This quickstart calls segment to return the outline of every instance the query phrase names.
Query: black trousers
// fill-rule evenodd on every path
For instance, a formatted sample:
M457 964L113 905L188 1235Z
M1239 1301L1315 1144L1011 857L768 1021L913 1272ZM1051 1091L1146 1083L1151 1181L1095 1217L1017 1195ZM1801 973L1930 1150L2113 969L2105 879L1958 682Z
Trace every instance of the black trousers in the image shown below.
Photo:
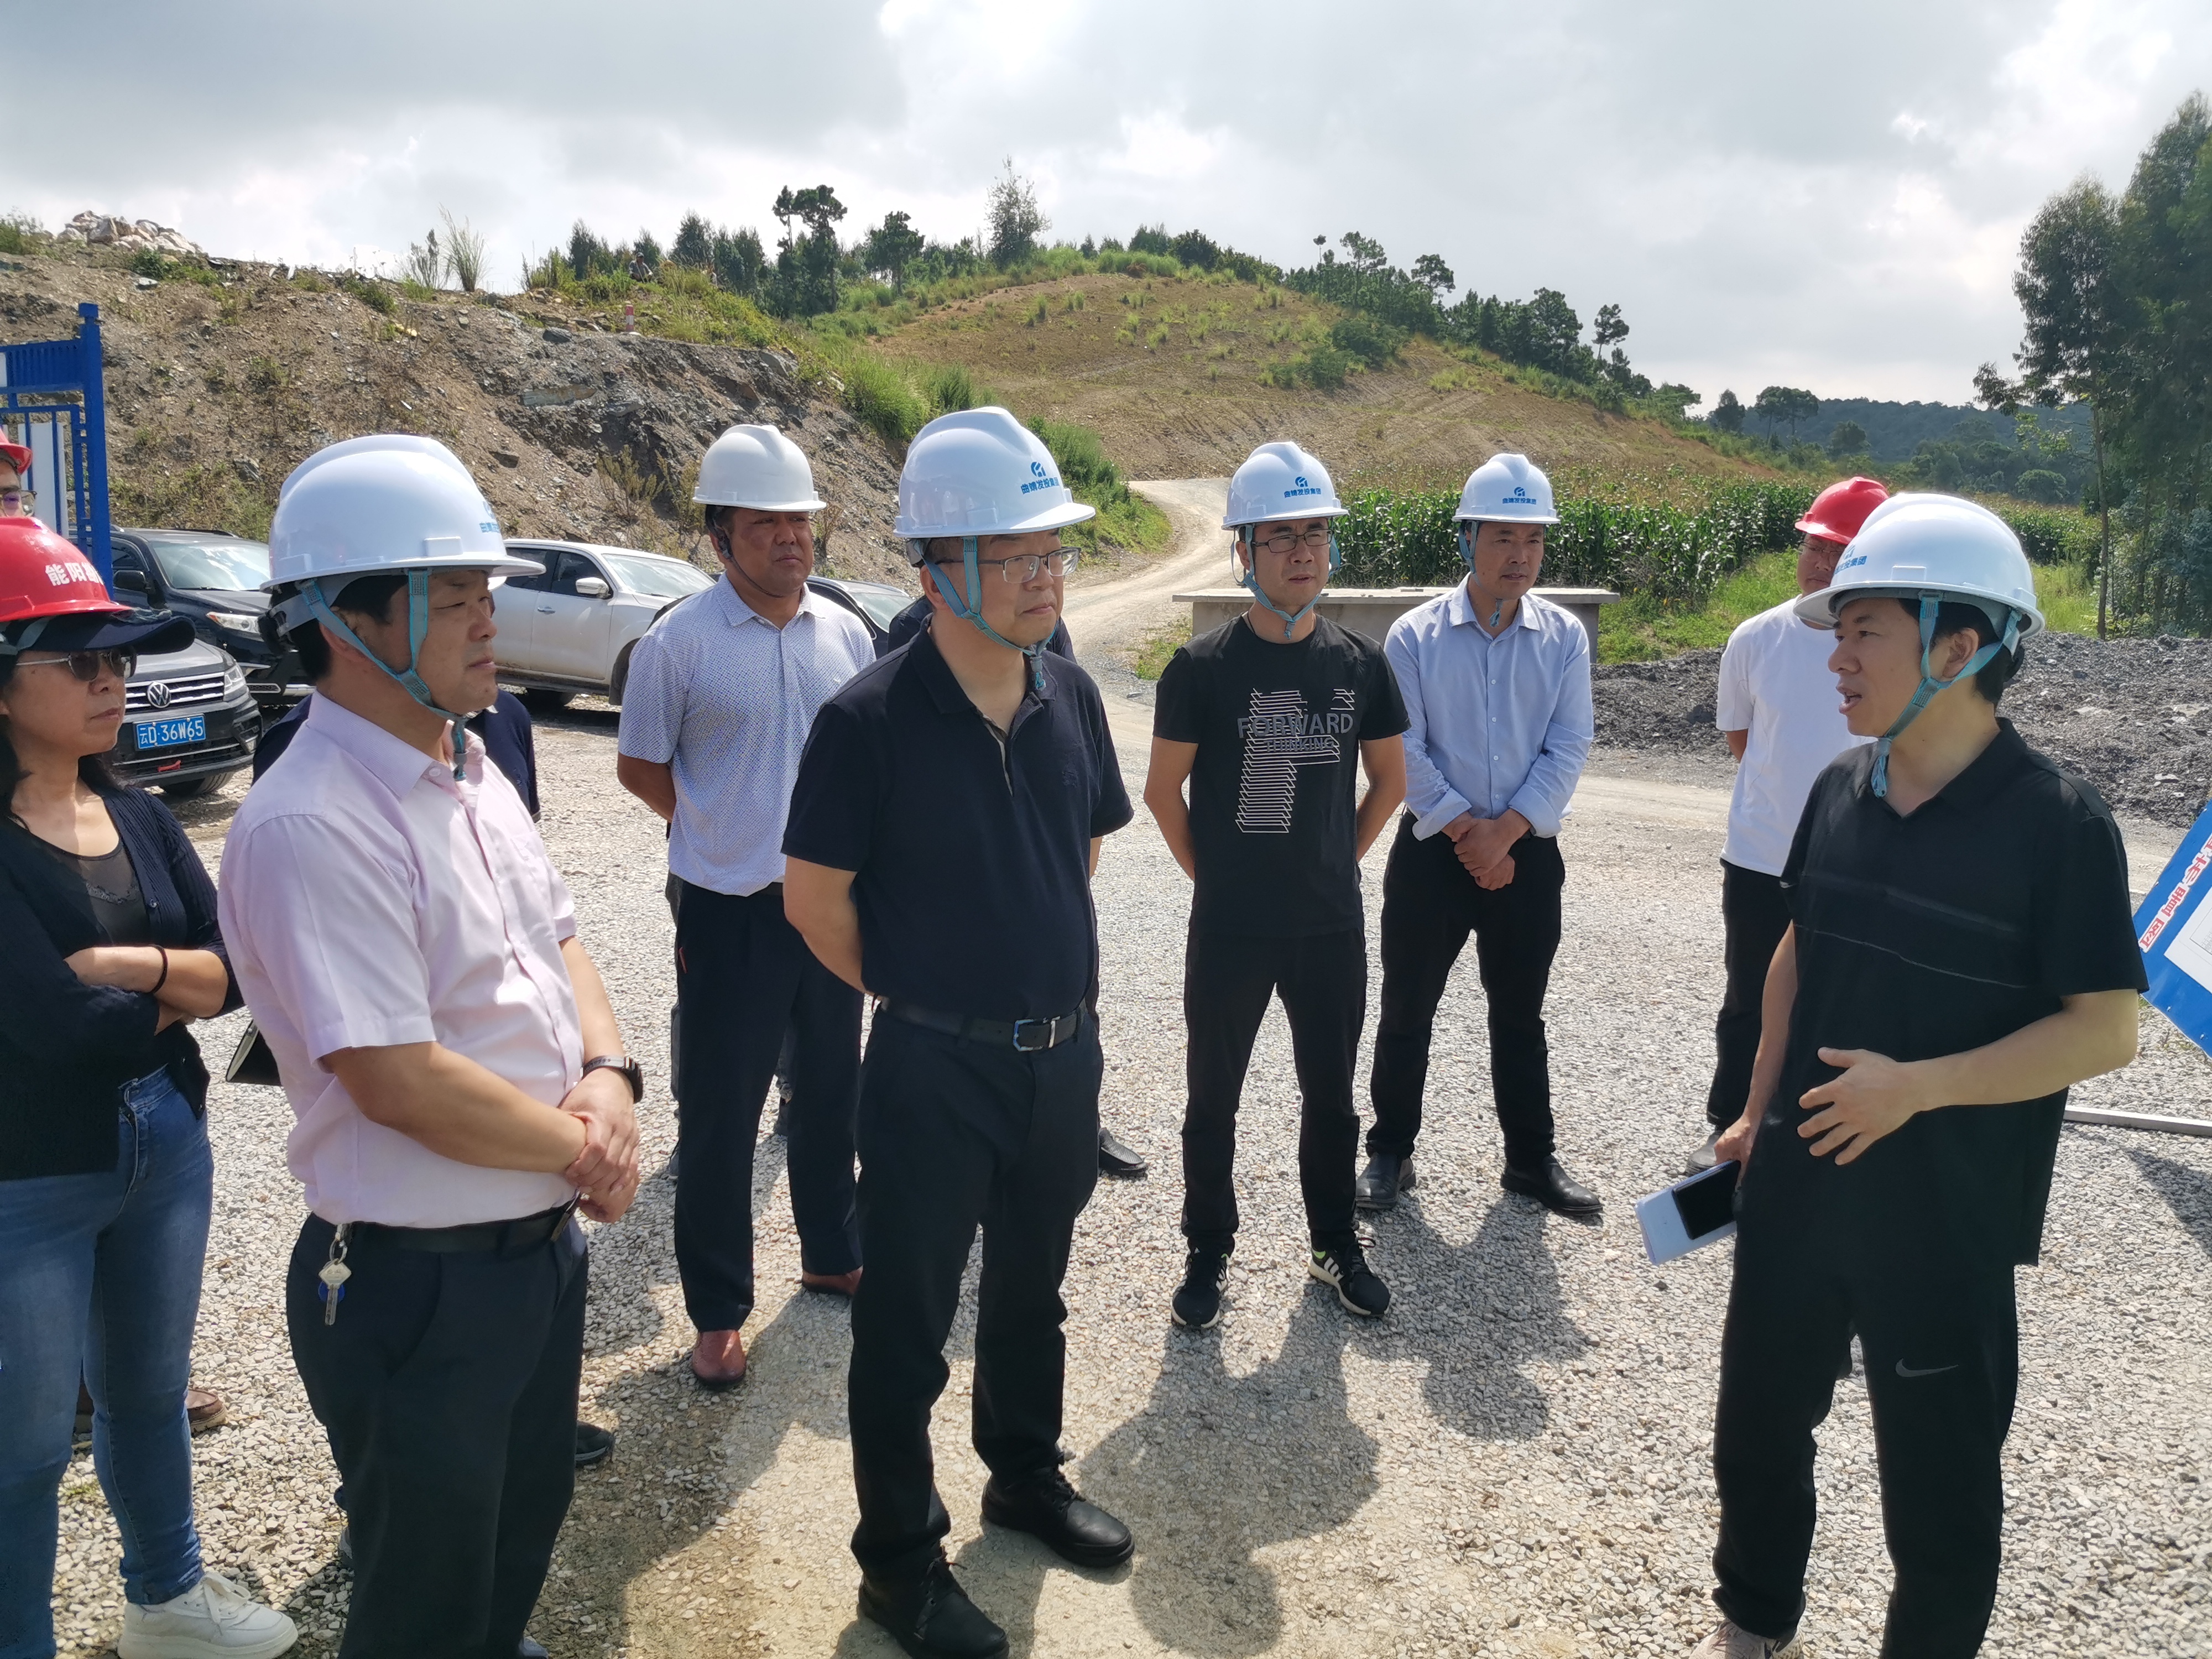
M860 1516L852 1547L866 1574L892 1583L916 1578L937 1556L950 1522L934 1486L929 1416L950 1375L943 1351L958 1309L963 1277L979 1224L983 1240L974 1351L973 1441L993 1475L1011 1483L1059 1467L1066 1310L1060 1297L1075 1221L1098 1180L1097 1104L1103 1066L1094 1021L1060 1047L1029 1054L916 1028L886 1013L874 1020L864 1071L860 1118L861 1240L869 1266L854 1304L848 1391L850 1431Z
M1187 1107L1182 1134L1185 1188L1182 1231L1194 1246L1228 1249L1240 1223L1233 1182L1237 1117L1255 1036L1272 995L1279 994L1288 1019L1302 1103L1298 1152L1301 1187L1310 1235L1316 1247L1352 1234L1359 1121L1353 1098L1353 1069L1366 1006L1367 967L1364 935L1358 929L1319 936L1279 938L1204 932L1193 928L1188 937L1183 997L1187 1026Z
M1768 969L1792 919L1779 877L1745 868L1723 860L1723 903L1726 991L1715 1028L1717 1064L1706 1108L1707 1119L1715 1127L1735 1124L1745 1108L1763 1024L1763 994Z
M362 1239L347 1255L351 1273L335 1322L326 1325L316 1275L327 1261L333 1227L312 1215L303 1225L289 1267L285 1297L292 1352L314 1414L325 1428L342 1483L355 1559L354 1584L341 1659L512 1659L537 1600L574 1491L575 1427L587 1285L587 1252L573 1221L550 1241L512 1253L427 1254Z
M1877 1270L1795 1240L1741 1235L1724 1334L1714 1457L1723 1519L1715 1560L1720 1610L1749 1632L1776 1638L1794 1631L1804 1608L1803 1583L1815 1523L1814 1430L1829 1412L1839 1362L1855 1326L1864 1355L1889 1551L1896 1571L1881 1652L1884 1659L1966 1659L1978 1650L1996 1595L2003 1504L2000 1459L2014 1408L2019 1363L2013 1272L1928 1263Z
M674 1243L688 1315L699 1331L738 1329L753 1310L755 1297L751 1191L760 1116L789 1030L794 1103L787 1154L794 1220L799 1234L803 1271L837 1275L860 1266L854 1169L860 1015L860 994L822 966L784 915L781 884L744 897L672 881L678 975L680 1097Z
M1365 1138L1369 1152L1410 1158L1419 1130L1434 1021L1449 974L1472 932L1487 1008L1492 1087L1509 1168L1540 1170L1555 1147L1543 1002L1560 936L1564 866L1555 838L1526 836L1514 846L1515 878L1503 889L1484 891L1458 861L1453 844L1443 833L1418 840L1409 816L1401 821L1386 866L1381 931L1382 993L1370 1088L1376 1120Z

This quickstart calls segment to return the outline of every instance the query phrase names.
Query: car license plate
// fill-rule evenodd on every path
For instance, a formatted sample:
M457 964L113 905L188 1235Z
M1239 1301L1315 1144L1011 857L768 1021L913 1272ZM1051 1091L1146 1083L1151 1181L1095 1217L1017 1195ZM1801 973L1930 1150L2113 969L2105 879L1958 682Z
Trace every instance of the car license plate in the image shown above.
M206 741L206 728L204 714L159 720L137 722L136 726L137 749L142 751Z

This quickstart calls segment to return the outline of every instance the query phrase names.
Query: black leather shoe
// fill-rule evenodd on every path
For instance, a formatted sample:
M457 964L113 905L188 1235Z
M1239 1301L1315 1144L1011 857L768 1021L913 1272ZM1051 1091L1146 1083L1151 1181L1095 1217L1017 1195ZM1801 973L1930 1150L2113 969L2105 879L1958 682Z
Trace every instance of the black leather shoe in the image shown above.
M1126 1179L1146 1176L1148 1162L1121 1141L1102 1124L1099 1133L1099 1158L1101 1173Z
M859 1613L884 1628L913 1659L996 1659L1008 1651L1006 1634L968 1598L940 1555L918 1582L888 1585L864 1577L858 1598Z
M1505 1191L1532 1198L1555 1212L1570 1217L1586 1218L1601 1214L1603 1206L1600 1197L1570 1177L1557 1157L1548 1158L1540 1170L1518 1170L1508 1166L1500 1182Z
M1719 1139L1726 1132L1728 1126L1711 1126L1707 1135L1696 1151L1692 1152L1687 1161L1686 1173L1697 1174L1713 1168L1717 1162L1717 1146Z
M1081 1497L1057 1468L1012 1488L1003 1487L995 1475L987 1483L982 1499L982 1517L992 1524L1030 1533L1072 1564L1090 1568L1111 1567L1131 1559L1134 1542L1126 1525Z
M605 1460L611 1453L616 1442L613 1431L580 1420L576 1425L574 1438L574 1465L580 1469Z
M1395 1208L1401 1193L1413 1190L1416 1182L1412 1158L1384 1154L1372 1155L1357 1180L1354 1201L1360 1210L1387 1211Z
M349 1525L342 1525L337 1543L336 1552L337 1559L347 1570L351 1571L356 1564Z

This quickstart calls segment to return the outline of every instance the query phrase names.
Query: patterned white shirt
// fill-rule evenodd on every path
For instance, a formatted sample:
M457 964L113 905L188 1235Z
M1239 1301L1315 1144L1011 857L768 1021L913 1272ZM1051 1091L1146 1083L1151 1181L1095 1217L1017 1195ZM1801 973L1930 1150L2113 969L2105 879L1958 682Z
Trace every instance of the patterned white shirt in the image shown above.
M781 847L793 786L816 713L836 690L876 657L870 635L860 618L809 590L792 621L780 629L755 612L724 579L665 614L634 647L621 714L617 748L623 756L672 766L678 798L668 850L672 872L695 885L733 896L749 895L783 878L785 865Z

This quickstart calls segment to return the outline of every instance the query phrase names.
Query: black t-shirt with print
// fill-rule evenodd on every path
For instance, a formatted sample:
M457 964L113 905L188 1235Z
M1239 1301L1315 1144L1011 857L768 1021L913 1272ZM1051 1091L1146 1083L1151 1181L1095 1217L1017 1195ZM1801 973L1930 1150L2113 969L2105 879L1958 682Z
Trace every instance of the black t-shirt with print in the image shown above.
M1914 1117L1846 1166L1810 1153L1801 1096L1838 1074L1820 1049L1868 1049L1905 1062L1961 1053L1994 1042L2057 1011L2068 995L2145 988L2146 979L2132 925L2124 847L2110 812L2091 786L2027 747L2008 720L1984 751L1932 799L1904 817L1871 790L1872 745L1846 751L1815 781L1782 878L1796 927L1798 982L1780 1082L1764 1115L1741 1191L1740 1228L1747 1245L1765 1236L1809 1236L1842 1261L1918 1273L1996 1269L2037 1260L2067 1091L2009 1105L1948 1106Z
M1320 617L1306 640L1288 644L1259 639L1242 617L1179 648L1158 682L1154 736L1199 745L1190 783L1191 822L1197 868L1191 925L1209 931L1275 937L1311 936L1360 928L1364 915L1354 854L1358 744L1404 733L1409 719L1382 647Z

